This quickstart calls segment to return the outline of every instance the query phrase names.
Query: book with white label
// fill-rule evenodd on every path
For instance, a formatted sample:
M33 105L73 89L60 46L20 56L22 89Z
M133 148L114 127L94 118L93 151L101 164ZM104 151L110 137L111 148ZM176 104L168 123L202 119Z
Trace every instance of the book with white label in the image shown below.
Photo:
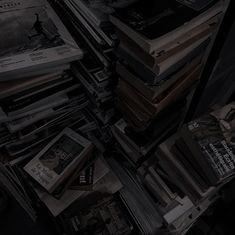
M0 37L0 75L5 79L8 75L13 73L17 75L24 72L31 71L37 69L40 73L40 70L58 65L62 65L78 59L82 58L83 53L48 2L44 0L30 1L15 0L13 1L0 1L0 19L2 32L4 32Z
M24 170L32 177L43 187L50 193L54 191L79 165L84 163L84 161L91 151L93 147L92 143L77 133L70 129L66 128L58 135L45 147L24 167Z

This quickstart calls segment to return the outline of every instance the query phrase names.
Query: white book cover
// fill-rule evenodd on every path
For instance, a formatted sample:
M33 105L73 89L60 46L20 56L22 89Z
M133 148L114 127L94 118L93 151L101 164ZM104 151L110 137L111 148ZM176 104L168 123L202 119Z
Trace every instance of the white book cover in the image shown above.
M66 128L58 135L45 147L24 167L24 170L40 184L50 193L54 191L60 183L68 177L74 170L83 160L92 149L92 143L75 132L68 128Z
M21 0L15 0L11 1L0 1L0 25L1 29L0 42L0 74L4 75L14 71L26 71L29 69L42 69L46 66L52 66L58 64L70 62L81 58L83 54L82 52L48 2L41 0L34 1L32 0L25 1Z

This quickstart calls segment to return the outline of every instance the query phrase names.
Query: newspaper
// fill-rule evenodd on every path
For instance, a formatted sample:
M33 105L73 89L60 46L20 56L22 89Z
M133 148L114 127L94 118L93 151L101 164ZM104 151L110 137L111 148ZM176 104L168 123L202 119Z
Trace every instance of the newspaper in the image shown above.
M26 1L20 0L9 1L0 1L0 13L1 31L3 32L0 37L0 70L1 76L9 73L13 71L26 71L33 68L41 69L45 66L52 66L76 60L81 58L83 54L81 50L75 42L50 5L45 0L39 0L35 1L31 0Z

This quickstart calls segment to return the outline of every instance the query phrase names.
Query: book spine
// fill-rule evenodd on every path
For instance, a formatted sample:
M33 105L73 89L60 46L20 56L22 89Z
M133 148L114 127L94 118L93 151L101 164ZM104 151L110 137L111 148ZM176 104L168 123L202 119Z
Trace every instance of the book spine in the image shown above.
M199 144L194 140L192 135L188 129L186 128L188 127L183 127L181 133L183 139L185 143L189 146L194 158L195 158L198 164L204 173L208 178L208 179L212 185L218 184L219 178L213 170L210 165L206 158L201 151L200 148ZM188 157L190 157L189 155Z

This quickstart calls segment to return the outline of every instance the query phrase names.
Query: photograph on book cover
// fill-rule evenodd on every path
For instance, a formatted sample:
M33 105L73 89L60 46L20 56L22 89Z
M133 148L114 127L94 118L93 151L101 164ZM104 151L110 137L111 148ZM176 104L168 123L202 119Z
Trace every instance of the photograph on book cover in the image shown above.
M65 44L59 33L57 28L53 22L48 15L45 8L39 7L29 8L21 10L5 12L0 15L0 25L2 32L4 32L0 38L0 57L13 56L20 54L61 46Z
M76 142L72 139L69 137L65 135L63 135L55 144L51 146L51 148L46 151L39 159L42 164L46 167L60 175L69 164L83 151L84 147Z

